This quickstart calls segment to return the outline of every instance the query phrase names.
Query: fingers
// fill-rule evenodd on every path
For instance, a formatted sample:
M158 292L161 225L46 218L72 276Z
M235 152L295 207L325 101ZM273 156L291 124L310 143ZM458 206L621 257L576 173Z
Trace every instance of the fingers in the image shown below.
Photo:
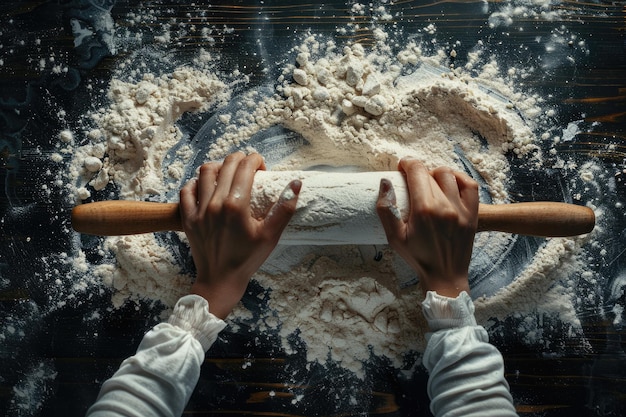
M460 172L455 172L456 179L459 189L460 197L464 204L467 209L477 217L479 202L479 186L477 182L467 174Z
M180 191L180 200L179 209L182 219L190 219L194 214L196 210L197 206L197 199L198 179L191 179ZM186 229L187 225L184 225Z
M208 207L209 202L215 191L217 184L217 177L222 165L221 163L212 162L202 165L199 170L197 185L197 202L200 210L204 210Z
M378 200L377 201L376 209L386 234L388 242L392 244L398 240L404 234L405 224L397 207L396 195L392 183L387 179L382 178L380 183Z
M235 200L231 203L241 206L249 206L251 192L254 180L255 173L260 169L265 169L265 165L262 156L257 153L253 153L244 158L239 161L238 166L233 178L228 197Z
M252 154L247 156L241 152L237 152L228 156L223 163L212 162L202 165L199 170L197 189L197 202L200 210L205 210L211 201L212 202L221 206L226 199L232 199L231 203L237 205L240 203L245 206L249 204L251 190L254 179L254 175L258 169L265 169L265 165L262 157L258 154Z
M408 189L410 190L409 195L409 200L411 211L415 210L419 211L424 209L424 205L433 200L433 191L432 182L434 182L427 168L419 161L412 159L402 159L399 164L399 169L405 173Z
M276 236L276 242L281 234L295 212L298 198L302 185L301 180L295 180L290 182L281 194L278 201L274 204L264 219L264 229L269 231Z
M242 225L253 230L260 225L251 217L250 206L251 193L256 172L261 169L265 169L265 164L261 155L255 153L247 156L241 152L237 152L228 156L223 163L207 163L200 167L198 179L191 181L181 189L181 214L186 218L190 218L195 212L202 213L210 212L214 215L221 213L233 219L238 218ZM302 186L301 181L297 180L291 182L283 192L278 201L270 210L265 218L261 220L265 235L277 240L296 210L297 198Z
M478 190L478 184L468 175L462 172L452 170L448 167L439 167L429 172L427 168L419 161L410 159L404 159L400 161L399 169L405 172L410 193L410 199L411 207L420 210L426 202L443 196L456 207L477 208L479 203ZM429 173L430 179L428 179L426 173Z
M459 187L455 173L453 170L447 167L439 167L431 171L431 175L445 196L455 207L459 207L462 205Z
M225 158L217 177L217 185L211 199L217 203L221 203L227 198L230 193L234 178L238 168L239 164L246 156L243 152L236 152L229 155Z

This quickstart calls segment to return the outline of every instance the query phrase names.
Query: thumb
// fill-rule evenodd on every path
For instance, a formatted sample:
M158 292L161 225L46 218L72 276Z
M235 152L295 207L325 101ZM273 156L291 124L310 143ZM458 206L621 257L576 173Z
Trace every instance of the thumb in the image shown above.
M379 194L376 206L376 209L386 234L389 244L396 242L401 238L405 223L397 206L395 191L391 182L387 179L382 178L380 183Z
M295 212L298 198L302 185L301 180L292 180L287 186L280 195L279 199L271 208L264 220L265 228L269 230L276 231L276 234L279 236L287 225Z

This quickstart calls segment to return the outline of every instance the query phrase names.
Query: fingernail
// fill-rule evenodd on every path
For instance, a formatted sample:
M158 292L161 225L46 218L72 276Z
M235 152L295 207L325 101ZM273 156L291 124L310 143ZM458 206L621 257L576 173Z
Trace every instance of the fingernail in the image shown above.
M287 185L281 194L279 200L280 202L289 201L295 199L299 194L303 183L299 180L293 180Z
M383 178L380 184L380 197L389 210L398 220L402 220L402 216L400 211L396 205L396 198L395 191L392 184L390 180Z
M293 192L297 195L300 193L302 186L302 181L300 180L293 180L289 185Z
M383 178L380 183L380 197L384 199L389 205L395 204L395 192L392 184L390 180Z

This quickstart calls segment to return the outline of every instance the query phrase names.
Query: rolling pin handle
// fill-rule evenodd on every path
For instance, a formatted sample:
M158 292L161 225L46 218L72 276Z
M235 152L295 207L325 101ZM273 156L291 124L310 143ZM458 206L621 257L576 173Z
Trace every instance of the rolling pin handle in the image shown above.
M595 226L595 214L589 207L559 202L523 202L517 203L496 205L480 204L479 208L478 231L497 231L525 235L545 237L563 237L581 235L590 233Z
M165 203L134 201L119 201L105 201L83 204L75 207L72 212L72 227L80 233L109 236L138 234L172 230L177 231L182 231L182 226L178 203Z

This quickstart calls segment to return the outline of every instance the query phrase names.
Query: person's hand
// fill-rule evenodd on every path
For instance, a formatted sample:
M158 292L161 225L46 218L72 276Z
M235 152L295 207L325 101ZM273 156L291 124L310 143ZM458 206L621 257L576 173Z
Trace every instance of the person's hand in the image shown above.
M270 254L279 240L281 234L295 211L301 184L299 180L291 181L279 199L263 218L253 218L250 205L252 185L256 171L265 167L262 157L258 154L245 155L238 152L228 156L223 163L207 163L200 167L198 177L187 183L180 191L180 207L183 229L188 238L197 272L197 277L191 291L208 299L210 311L219 318L225 318L242 298L250 279Z
M466 174L442 167L429 172L423 164L414 159L402 159L398 168L405 174L409 191L410 212L406 221L400 218L396 203L396 196L391 182L385 179L381 181L377 210L391 247L399 253L418 274L424 291L435 291L441 295L456 298L463 290L469 293L468 272L474 237L477 227L479 199L478 192L478 184Z

